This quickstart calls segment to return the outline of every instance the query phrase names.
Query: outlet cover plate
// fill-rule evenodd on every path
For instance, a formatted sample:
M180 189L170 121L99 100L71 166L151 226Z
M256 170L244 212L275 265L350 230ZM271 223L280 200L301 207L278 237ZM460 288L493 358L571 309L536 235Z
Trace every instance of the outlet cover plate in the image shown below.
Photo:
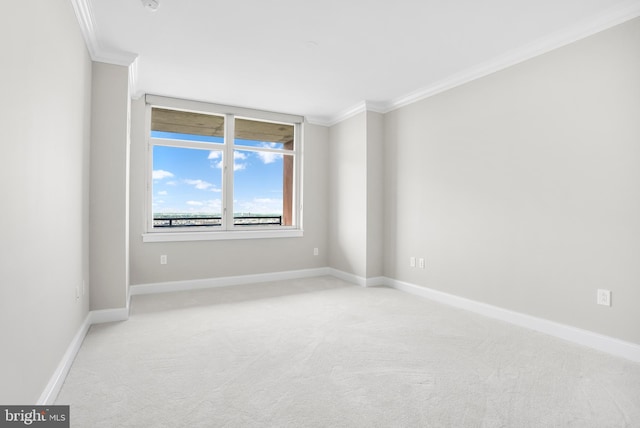
M597 304L607 306L611 306L611 290L599 289L597 291Z

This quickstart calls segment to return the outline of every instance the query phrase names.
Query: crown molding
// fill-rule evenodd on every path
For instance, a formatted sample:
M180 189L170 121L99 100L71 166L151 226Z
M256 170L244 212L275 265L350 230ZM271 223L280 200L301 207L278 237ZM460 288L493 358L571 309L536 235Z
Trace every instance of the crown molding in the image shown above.
M97 40L95 34L95 25L92 11L88 0L71 0L79 25L81 31L86 45L92 59L94 58L97 51Z
M92 61L128 67L131 66L138 57L138 55L129 52L119 51L111 51L102 49L94 56L92 56Z
M329 127L365 111L371 111L383 114L422 100L464 84L502 70L595 34L640 16L640 0L629 0L619 6L597 17L528 44L441 80L430 85L396 98L380 102L362 101L334 115L324 116L310 116L306 118L308 123ZM71 0L86 45L92 60L111 64L130 67L131 96L139 96L138 84L137 54L107 49L101 46L98 40L95 21L91 6L91 0Z
M321 116L305 116L305 123L322 126L328 127L330 123L331 122L329 117Z
M325 126L332 126L365 110L378 112L384 114L430 97L523 62L593 35L610 28L640 16L640 0L629 0L621 5L597 17L540 39L485 62L450 76L433 84L393 99L382 102L371 102L363 101L333 116L318 118L310 118L309 122Z
M366 101L362 101L357 104L348 108L333 116L307 116L306 118L308 123L329 127L356 115L366 110Z
M328 126L332 126L338 123L355 116L361 113L366 111L367 106L366 101L362 101L357 104L349 108L342 111L330 120Z
M79 25L83 37L91 58L94 61L123 66L130 66L136 59L138 55L133 53L113 50L103 48L98 41L95 21L92 10L90 0L71 0Z
M384 113L386 113L480 78L507 68L575 42L640 16L640 0L631 0L618 7L613 9L595 19L589 20L535 41L490 60L453 75L434 84L389 101L384 107Z
M130 98L137 100L141 98L143 94L139 87L138 72L138 60L136 57L133 61L129 67L129 92Z
M382 114L386 112L385 107L386 105L382 103L370 101L362 101L357 104L350 107L344 110L335 116L327 117L312 116L306 117L307 123L329 127L330 127L356 115L366 111L374 112Z
M383 114L386 112L386 105L385 103L370 101L365 101L365 105L366 111L374 112L378 113Z

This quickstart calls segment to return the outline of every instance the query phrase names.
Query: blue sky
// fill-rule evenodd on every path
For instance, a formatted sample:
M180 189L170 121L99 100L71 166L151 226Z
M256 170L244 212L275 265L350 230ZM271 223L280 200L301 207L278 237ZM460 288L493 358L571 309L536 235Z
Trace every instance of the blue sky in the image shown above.
M153 146L153 213L197 213L220 214L222 203L222 151L215 150L212 144L212 150L207 150L161 146ZM274 214L282 215L283 185L282 181L283 169L282 155L266 152L254 152L243 150L234 150L234 213ZM222 143L222 138L194 136L173 134L175 138ZM266 143L258 141L242 141L236 140L235 145L242 144L247 146L281 148L275 143ZM152 136L165 138L170 135L153 131Z

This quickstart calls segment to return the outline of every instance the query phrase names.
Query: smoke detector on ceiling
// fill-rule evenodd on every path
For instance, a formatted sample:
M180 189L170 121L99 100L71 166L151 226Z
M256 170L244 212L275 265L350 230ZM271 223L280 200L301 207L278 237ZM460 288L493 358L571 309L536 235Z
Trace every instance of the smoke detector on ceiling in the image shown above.
M159 0L141 0L144 7L152 11L156 11L158 9L159 5Z

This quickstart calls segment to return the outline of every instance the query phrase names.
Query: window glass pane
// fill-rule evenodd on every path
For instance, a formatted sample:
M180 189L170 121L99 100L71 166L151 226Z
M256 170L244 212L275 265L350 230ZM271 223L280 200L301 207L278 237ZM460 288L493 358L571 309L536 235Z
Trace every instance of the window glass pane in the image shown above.
M286 178L287 164L293 166L293 156L268 152L241 150L234 150L234 224L238 226L265 225L292 225L291 214L291 202L287 202L287 198L291 201L292 197L293 181Z
M295 129L293 125L264 122L254 120L242 119L235 119L235 139L234 144L255 147L264 147L276 149L294 150L294 131Z
M153 108L151 122L151 136L158 138L182 139L209 142L215 142L222 143L224 136L224 116L189 112L157 108Z
M178 227L213 227L222 225L222 158L223 152L219 150L206 150L160 146L153 146L152 197L153 227L173 228Z
M224 231L231 223L237 228L256 228L274 226L295 226L297 222L294 208L295 151L296 123L276 123L263 119L240 118L220 113L200 113L156 107L151 107L150 146L152 153L152 184L149 188L153 219L152 228L156 231L178 231L182 228L215 230ZM233 120L234 135L225 137L225 119ZM232 195L223 195L223 184L228 182ZM223 210L228 218L223 219Z

